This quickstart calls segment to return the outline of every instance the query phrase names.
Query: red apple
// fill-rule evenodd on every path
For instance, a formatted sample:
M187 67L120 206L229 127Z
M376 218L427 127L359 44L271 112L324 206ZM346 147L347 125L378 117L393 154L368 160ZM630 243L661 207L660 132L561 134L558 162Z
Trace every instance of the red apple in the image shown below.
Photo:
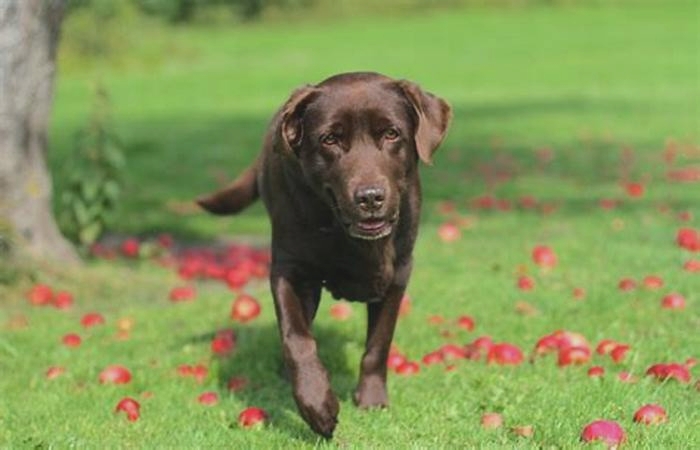
M542 337L536 343L534 352L536 356L543 355L552 352L558 351L561 345L561 341L559 337L554 334L550 334Z
M507 343L499 343L492 346L487 356L487 363L495 363L501 365L517 365L523 362L523 355L521 350L517 346Z
M467 331L473 331L473 330L475 326L475 322L473 318L467 315L461 315L457 320L457 326Z
M609 353L616 347L620 344L613 340L607 339L602 339L598 344L596 348L596 353L600 355L604 355Z
M233 352L235 346L236 340L235 335L233 330L219 330L216 334L211 343L211 349L214 354L218 356L226 356Z
M27 298L32 305L38 306L42 306L47 305L51 302L53 295L52 289L48 285L42 284L38 284L33 286L27 294Z
M464 347L458 345L452 344L444 344L439 350L445 360L465 359L467 355Z
M453 242L459 239L461 235L460 229L453 223L447 222L439 226L438 231L438 235L440 239L444 242L449 243Z
M572 292L572 294L575 300L584 300L586 296L586 291L584 288L580 287L575 287Z
M139 241L135 238L128 238L122 242L121 246L121 250L123 255L129 258L138 258L140 250L140 245Z
M444 357L441 351L435 351L425 354L422 359L422 363L427 366L427 365L431 365L441 363L444 361Z
M259 425L263 425L267 421L268 417L267 412L263 409L255 407L248 407L241 412L238 417L238 422L240 426L246 428L253 427Z
M70 333L63 336L62 339L63 344L68 347L77 347L81 345L82 341L81 337L77 334L73 333Z
M585 426L581 435L581 441L588 442L601 441L609 447L620 445L626 438L624 431L617 422L605 420L597 420Z
M685 249L692 251L698 251L700 248L700 231L690 228L680 228L677 233L676 241L679 246Z
M532 258L535 263L541 267L546 268L552 268L556 266L557 262L557 258L555 254L551 248L547 246L542 245L538 245L533 249L532 254Z
M169 294L170 301L175 302L179 302L193 300L196 298L196 291L194 287L189 285L187 286L180 286L172 288Z
M390 352L387 361L387 368L396 370L400 365L404 364L407 360L405 356L399 353L395 352Z
M130 397L126 397L119 401L115 409L115 413L124 412L127 416L128 421L135 421L139 419L140 415L140 406L139 402L134 399Z
M225 280L230 289L236 290L242 288L246 284L247 284L250 278L250 274L246 271L238 268L234 268L227 271L225 275Z
M597 377L601 377L604 375L605 371L603 367L601 366L593 366L588 369L587 374L589 377L593 378Z
M503 416L498 413L491 412L489 413L484 413L481 418L481 426L484 428L491 429L500 428L503 424Z
M46 378L50 380L53 379L57 378L63 374L64 372L65 374L65 368L60 366L51 366L46 372Z
M203 393L199 395L197 399L199 403L208 406L212 406L217 404L219 399L218 394L215 392L209 391Z
M683 267L685 271L693 273L700 273L700 260L689 260L685 262Z
M661 304L662 308L667 309L675 309L680 310L685 309L686 305L686 301L684 297L680 294L676 293L672 293L663 297Z
M627 193L629 197L638 198L644 196L645 186L641 183L634 182L636 183L626 183L625 188Z
M490 351L494 344L493 339L489 336L482 336L477 338L465 347L465 353L467 357L472 360L476 360L481 359L482 356L488 355Z
M558 365L561 367L571 365L579 365L587 363L590 359L591 354L590 349L586 347L570 346L560 348L558 356Z
M674 363L662 364L655 364L649 367L646 372L646 376L652 376L661 381L668 379L675 379L680 382L686 383L690 383L690 374L688 368L682 364Z
M624 278L620 280L618 284L618 288L622 291L629 291L634 290L637 286L637 285L636 281L630 278Z
M523 275L519 277L517 281L517 288L523 291L529 291L534 289L535 287L535 283L534 279L528 276Z
M193 373L193 368L191 365L187 364L182 364L178 366L176 370L178 375L184 377L188 377L192 375Z
M349 319L352 314L352 309L350 305L346 302L339 302L333 304L330 309L330 314L332 318L336 320L343 321Z
M615 363L619 363L623 361L627 353L630 349L630 346L626 344L617 344L610 352L610 356Z
M81 319L81 324L86 328L93 327L91 326L101 325L105 323L105 319L101 314L96 312L91 312L93 313L88 313L84 315Z
M430 315L427 319L428 323L431 325L439 325L444 323L445 321L444 317L440 315Z
M667 421L667 414L664 408L656 404L646 404L637 410L634 415L634 422L640 423L648 425L655 424L659 424Z
M72 294L66 291L58 291L54 296L52 300L52 305L58 309L69 309L73 304L74 299Z
M622 372L619 372L617 377L619 381L626 383L634 383L638 380L637 379L634 375L629 372L625 371L620 371Z
M406 361L401 364L395 368L395 372L400 375L414 375L420 371L420 366L417 362L411 361Z
M126 367L119 365L112 365L107 367L100 373L99 378L99 382L103 384L109 383L116 384L125 384L130 382L132 377L131 373Z
M240 294L234 301L231 312L232 319L243 323L249 322L259 316L261 310L260 305L256 299L249 295L245 294Z
M643 279L643 283L644 287L650 290L660 289L664 285L664 281L661 277L654 275L648 275Z
M202 384L207 377L208 375L208 368L201 364L199 364L193 367L192 368L192 375L198 383Z

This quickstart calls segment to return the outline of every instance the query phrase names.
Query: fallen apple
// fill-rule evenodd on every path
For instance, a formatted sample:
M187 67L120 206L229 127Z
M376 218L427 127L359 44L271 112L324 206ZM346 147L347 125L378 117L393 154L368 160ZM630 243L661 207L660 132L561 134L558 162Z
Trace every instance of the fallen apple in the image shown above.
M647 275L643 280L642 285L643 283L644 287L650 290L654 290L659 289L664 286L664 280L660 276L654 275Z
M678 293L672 293L667 295L662 298L661 306L663 309L667 309L680 310L685 309L686 305L686 301L685 297Z
M64 372L65 374L65 368L60 366L50 366L46 372L46 378L50 380L57 378L63 374Z
M68 347L77 347L81 345L82 341L81 337L77 334L73 333L70 333L63 336L62 339L63 344Z
M126 397L120 400L115 408L115 413L123 412L126 414L128 421L135 421L139 419L140 415L140 406L139 402L134 399L130 397Z
M350 305L346 302L337 302L331 306L329 311L332 318L339 321L344 321L350 318L352 314L352 309Z
M467 331L473 331L474 327L475 327L475 323L474 319L470 316L466 315L463 315L457 318L457 326Z
M528 276L524 275L519 277L517 281L517 288L523 291L529 291L534 289L535 287L535 283L534 279Z
M199 395L197 399L200 404L207 406L212 406L217 404L219 400L218 394L212 391L208 391Z
M439 226L438 231L438 235L441 241L448 243L456 241L460 238L461 233L459 227L453 223L447 222Z
M73 306L74 300L73 296L70 292L64 291L58 291L53 297L51 303L55 308L64 310L69 309Z
M196 297L196 289L192 286L188 285L186 286L180 286L172 288L169 294L170 301L175 302L180 302L194 300Z
M99 381L101 384L105 384L109 383L114 384L125 384L130 382L132 377L131 373L126 367L119 365L112 365L106 367L99 375Z
M101 314L96 312L91 312L93 313L88 313L84 315L81 319L81 323L85 328L89 328L94 326L101 325L105 323L105 319Z
M590 442L601 441L610 448L613 446L619 446L626 438L625 433L621 426L616 421L602 420L597 420L585 426L581 434L581 440L585 442Z
M601 366L593 366L588 369L587 374L588 376L592 378L601 377L605 374L605 369Z
M45 284L38 284L33 286L27 294L27 298L32 305L38 306L42 306L47 305L52 301L53 294L52 288Z
M254 427L259 425L263 425L267 420L268 416L267 412L263 409L255 407L248 407L241 412L238 417L238 422L241 427L248 428Z
M659 424L667 421L667 414L664 408L656 404L646 404L638 409L635 413L633 418L634 422L648 425L655 424Z
M405 361L399 365L394 369L397 374L402 375L412 375L417 374L420 370L420 366L417 362L411 361Z
M257 318L261 311L260 305L256 299L249 295L245 294L240 294L234 301L232 306L231 315L232 319L240 322L245 323Z
M481 418L481 427L488 429L493 429L500 428L503 424L503 416L498 413L490 412L488 413L484 413Z
M535 263L539 266L545 268L552 268L556 266L557 262L557 258L555 254L551 248L547 246L543 245L538 245L533 249L532 254L532 258Z
M523 362L523 355L521 350L515 345L507 343L499 343L493 345L488 353L487 358L487 363L495 363L501 365L517 365Z

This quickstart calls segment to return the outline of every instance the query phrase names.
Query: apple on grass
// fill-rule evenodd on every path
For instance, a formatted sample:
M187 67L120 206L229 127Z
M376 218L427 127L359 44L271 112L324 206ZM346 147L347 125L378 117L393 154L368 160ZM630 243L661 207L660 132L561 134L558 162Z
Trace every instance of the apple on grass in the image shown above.
M261 311L260 305L256 299L249 295L245 294L241 294L234 300L231 311L231 318L239 322L244 323L251 321L256 318L257 318Z
M268 418L268 414L264 409L256 407L248 407L241 411L238 417L238 422L241 427L246 428L252 428L264 425Z
M125 397L119 401L115 409L115 413L123 412L126 414L128 421L135 421L139 419L140 415L140 406L139 402L134 399L130 397Z

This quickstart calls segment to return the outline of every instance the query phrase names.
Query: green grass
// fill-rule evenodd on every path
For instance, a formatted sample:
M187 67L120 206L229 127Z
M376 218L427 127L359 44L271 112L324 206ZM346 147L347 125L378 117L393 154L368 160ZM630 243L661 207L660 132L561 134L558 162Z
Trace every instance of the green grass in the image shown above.
M599 356L593 360L609 369L601 383L587 378L584 368L558 369L551 358L510 369L463 361L453 373L429 366L413 377L390 376L391 409L361 413L350 402L364 337L364 313L358 304L350 321L337 323L329 317L330 298L323 301L315 331L341 403L340 423L333 443L318 441L299 418L280 370L279 350L270 295L264 282L248 286L263 304L263 316L249 325L232 325L227 315L234 295L219 284L198 282L199 298L192 303L174 305L167 301L168 290L181 282L176 275L149 262L91 262L77 273L43 269L37 279L75 293L77 306L69 312L29 307L23 297L29 283L0 288L0 447L272 448L309 446L363 448L576 448L581 427L596 418L616 419L626 428L630 448L692 448L700 446L700 394L690 385L654 382L641 376L648 364L700 357L700 278L680 268L691 255L675 247L674 236L679 226L700 226L700 185L666 182L662 151L672 139L681 150L677 166L697 166L700 123L697 6L690 2L669 2L663 6L448 10L397 19L382 17L208 28L147 29L126 62L77 64L64 54L58 76L51 135L50 163L60 191L75 131L86 122L94 79L101 79L111 94L115 127L127 146L126 192L112 230L119 235L172 232L179 241L266 240L268 225L260 205L234 219L224 220L176 208L241 170L255 156L269 117L294 87L346 70L373 70L416 81L453 103L456 119L433 167L422 170L425 206L411 286L412 312L399 323L395 342L414 360L448 341L426 319L436 313L450 320L467 313L478 321L475 333L458 332L453 341L463 344L484 333L530 350L538 338L559 328L582 332L592 344L605 337L632 344L632 352L620 367ZM469 209L471 199L486 193L515 201L526 194L557 208L550 215L532 211L486 212ZM454 200L459 213L473 221L457 243L445 244L438 239L439 203ZM231 325L238 334L237 354L223 364L209 360L209 337L215 330ZM649 428L632 424L631 417L637 406L657 401L669 411L669 423ZM238 411L251 404L268 409L272 420L264 430L248 432L234 425ZM131 424L111 412L120 397L148 392L140 421ZM124 363L135 373L132 384L110 388L96 383L99 370L112 363ZM638 279L658 273L667 283L660 291L618 292L617 281L626 276ZM560 264L547 274L530 262L530 249L540 242L554 247ZM210 363L210 376L202 386L174 375L178 363ZM685 294L689 307L680 313L660 310L660 298L671 290ZM619 184L623 175L646 182L647 191L641 199L627 199ZM83 332L78 318L95 309L108 318L105 327ZM506 428L487 432L478 423L486 411L503 412ZM223 386L234 373L253 379L253 387L232 396ZM537 289L522 294L513 287L521 270L536 277ZM73 331L83 334L84 344L73 351L60 346L60 336ZM208 409L195 401L204 390L218 390L222 402ZM119 318L135 321L129 341L114 340ZM530 424L536 428L533 438L517 438L507 428ZM52 364L68 368L64 376L48 382L43 373ZM597 203L600 198L623 199L621 207L604 212ZM615 379L621 369L641 377L636 384L623 384ZM526 301L538 311L533 317L516 313L516 302ZM554 151L551 163L538 163L537 150L547 147ZM574 301L570 291L577 286L587 289L585 301ZM485 173L509 173L510 179L498 183ZM688 210L694 218L682 224L676 216ZM632 159L622 157L623 147L635 151Z

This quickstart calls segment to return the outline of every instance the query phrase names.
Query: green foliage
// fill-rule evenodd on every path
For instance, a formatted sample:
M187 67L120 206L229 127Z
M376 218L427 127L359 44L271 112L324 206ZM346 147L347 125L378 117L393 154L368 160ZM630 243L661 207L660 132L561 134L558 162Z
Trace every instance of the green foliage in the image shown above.
M59 218L62 229L69 238L84 248L92 244L102 235L109 221L110 215L115 209L121 193L121 175L124 169L125 161L120 142L112 130L109 120L109 99L103 87L97 87L93 109L88 125L76 134L76 147L67 166L71 172L65 175L68 181L67 186L60 196L62 206Z

